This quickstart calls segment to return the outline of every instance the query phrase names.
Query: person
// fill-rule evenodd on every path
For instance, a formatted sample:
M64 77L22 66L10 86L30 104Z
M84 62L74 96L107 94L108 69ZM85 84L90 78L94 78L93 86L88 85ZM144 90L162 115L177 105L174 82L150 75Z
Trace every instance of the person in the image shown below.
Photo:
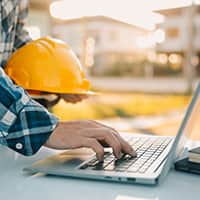
M15 85L9 77L5 74L4 68L9 57L19 48L32 40L24 29L24 23L28 10L28 0L22 0L14 1L12 0L0 1L0 21L1 25L0 40L0 120L0 144L4 145L21 154L28 156L35 154L43 145L50 148L57 149L71 149L83 147L92 148L96 153L99 160L103 160L104 152L103 144L112 147L114 155L119 159L124 152L134 157L135 153L131 146L120 136L116 130L103 124L90 120L65 121L61 121L41 105L32 99L27 92L22 87ZM67 101L72 102L77 102L82 100L86 96L76 95L69 95L65 94L63 98Z

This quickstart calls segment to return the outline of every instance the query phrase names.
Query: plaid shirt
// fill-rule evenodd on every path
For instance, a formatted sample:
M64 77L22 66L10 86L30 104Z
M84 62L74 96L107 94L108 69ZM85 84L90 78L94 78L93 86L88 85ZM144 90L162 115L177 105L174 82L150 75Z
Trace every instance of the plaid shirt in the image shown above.
M28 2L25 0L0 0L0 66L0 136L0 144L5 145L18 152L24 155L31 155L38 151L40 148L46 141L54 129L58 121L56 117L48 112L44 107L32 100L30 96L22 88L15 85L13 83L5 73L3 69L8 58L14 51L23 45L30 40L30 39L27 33L23 28L24 21L27 14Z

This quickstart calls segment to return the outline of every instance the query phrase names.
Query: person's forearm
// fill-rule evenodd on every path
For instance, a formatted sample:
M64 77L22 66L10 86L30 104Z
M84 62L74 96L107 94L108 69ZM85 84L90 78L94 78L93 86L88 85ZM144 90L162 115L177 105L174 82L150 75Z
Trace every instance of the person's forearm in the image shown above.
M0 67L0 144L7 146L16 151L25 155L31 155L38 151L40 148L46 141L54 129L58 121L58 119L54 115L50 114L47 110L37 103L31 99L31 98L22 88L15 85L12 82L2 69Z

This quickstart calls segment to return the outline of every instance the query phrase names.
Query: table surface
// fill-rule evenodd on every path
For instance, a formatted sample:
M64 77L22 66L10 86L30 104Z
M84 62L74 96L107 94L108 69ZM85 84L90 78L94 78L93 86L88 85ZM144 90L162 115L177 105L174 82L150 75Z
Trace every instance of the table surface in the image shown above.
M45 148L40 150L35 156L29 157L20 156L20 155L5 148L0 146L0 199L5 200L11 200L15 199L24 200L40 199L49 200L64 200L68 199L73 200L80 199L91 200L138 200L142 199L159 200L179 199L183 200L194 199L199 199L200 193L200 176L196 175L183 173L172 170L171 171L164 182L156 186L134 185L100 181L93 181L60 177L52 176L46 176L41 174L33 175L27 175L21 170L25 167L40 159L42 159L56 152Z

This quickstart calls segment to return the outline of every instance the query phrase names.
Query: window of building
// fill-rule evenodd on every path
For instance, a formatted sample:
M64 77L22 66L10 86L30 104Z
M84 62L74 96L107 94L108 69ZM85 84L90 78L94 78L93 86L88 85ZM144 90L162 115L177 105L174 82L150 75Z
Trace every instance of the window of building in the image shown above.
M178 27L170 27L166 29L166 37L172 39L178 38L179 36L179 31Z

